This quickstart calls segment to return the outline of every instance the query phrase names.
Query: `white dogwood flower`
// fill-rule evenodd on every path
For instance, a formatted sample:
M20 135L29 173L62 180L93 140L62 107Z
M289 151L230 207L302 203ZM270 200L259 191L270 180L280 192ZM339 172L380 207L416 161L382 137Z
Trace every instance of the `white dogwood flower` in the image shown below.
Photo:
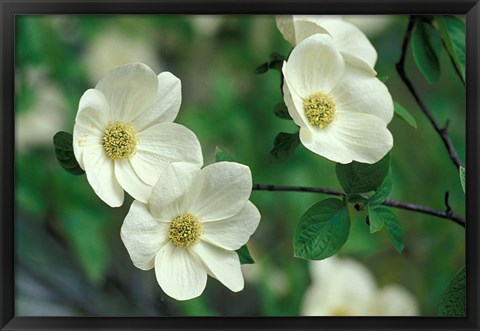
M393 101L387 88L381 81L362 70L345 62L329 35L316 34L300 42L293 50L282 68L284 79L283 89L285 102L291 117L300 128L300 140L305 147L317 154L339 163L348 163L355 161L366 163L376 163L393 147L393 138L387 127L393 116Z
M121 237L135 266L143 270L155 269L157 281L166 294L178 300L186 300L200 296L206 286L207 274L217 279L228 288L235 292L242 290L244 283L238 255L235 251L245 244L258 226L260 215L256 207L248 200L252 189L252 180L250 170L247 166L232 162L217 162L202 169L190 163L177 162L171 164L161 173L148 204L134 201L121 228Z
M300 313L305 316L416 316L419 312L417 300L403 287L397 284L390 284L382 288L378 288L374 278L370 271L362 265L354 260L347 258L332 257L321 261L310 261L311 284L305 293Z
M133 63L121 66L107 73L99 82L94 89L87 90L81 97L73 131L73 145L75 156L81 168L85 170L88 181L98 196L111 207L120 206L124 200L124 190L137 200L147 202L153 186L156 182L161 171L169 162L180 161L190 162L200 165L204 164L200 144L194 133L182 125L172 123L178 113L181 102L181 81L170 72L162 72L158 76L146 65L139 63Z
M323 34L331 36L336 47L342 55L347 63L360 67L366 70L372 75L376 75L374 68L377 58L377 53L375 49L364 33L354 25L337 17L292 15L288 16L277 16L276 19L277 26L284 37L288 41L294 46L297 45L305 39L315 34Z

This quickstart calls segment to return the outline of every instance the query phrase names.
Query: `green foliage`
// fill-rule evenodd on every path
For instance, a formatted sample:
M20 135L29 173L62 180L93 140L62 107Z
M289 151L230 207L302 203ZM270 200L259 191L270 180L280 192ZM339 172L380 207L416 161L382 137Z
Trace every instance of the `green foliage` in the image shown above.
M374 207L382 204L388 196L390 193L392 189L392 175L390 170L382 183L376 191L368 200L368 204L370 207Z
M72 142L73 138L71 134L63 131L60 131L55 134L53 138L53 142L57 159L61 166L70 173L74 175L80 175L84 174L84 170L80 166L77 161L74 154Z
M272 52L269 56L268 61L258 66L254 71L254 73L258 74L262 74L267 72L268 70L273 69L278 71L281 72L283 64L285 60L284 56L276 52Z
M248 249L247 245L243 245L242 247L237 250L236 251L239 257L241 265L242 264L254 264L254 261Z
M232 156L217 146L216 145L215 154L215 158L216 162L225 161L229 161L233 162L234 160Z
M394 101L394 114L401 119L414 128L417 128L417 123L414 117L401 105L397 102Z
M274 114L281 119L292 120L292 117L291 117L285 104L284 102L277 104L274 109Z
M442 42L436 30L432 27L430 23L423 19L419 18L416 22L412 32L412 49L415 62L420 71L430 84L437 82L440 76L440 67L439 58L442 48Z
M344 164L336 163L336 171L337 177L341 185L347 194L362 193L373 191L381 185L389 170L390 166L390 153L387 153L381 160L374 164L368 164L356 162L354 161L348 164Z
M435 20L439 26L439 30L443 38L444 43L447 50L449 54L452 59L454 64L461 75L462 80L465 81L465 60L466 62L465 53L465 23L460 19L454 16L447 15L443 16L435 16Z
M280 162L284 161L293 154L300 142L299 136L299 132L293 133L294 134L288 133L280 132L276 137L274 141L274 148L269 152L274 161Z
M332 198L328 198L317 203L305 212L297 225L294 236L294 253L296 257L307 259L320 260L331 256L338 252L348 238L350 227L350 219L348 209L346 203L338 199Z
M466 284L466 270L464 265L457 273L454 277L450 282L440 302L439 309L439 315L443 316L454 317L463 317L467 314L465 312Z
M459 175L462 188L464 193L465 193L465 168L461 166L459 168Z
M400 253L404 250L404 231L401 225L398 220L397 216L388 208L383 206L371 207L369 205L368 212L371 226L370 227L371 233L376 232L384 227L392 243L396 250ZM372 226L373 222L375 224Z

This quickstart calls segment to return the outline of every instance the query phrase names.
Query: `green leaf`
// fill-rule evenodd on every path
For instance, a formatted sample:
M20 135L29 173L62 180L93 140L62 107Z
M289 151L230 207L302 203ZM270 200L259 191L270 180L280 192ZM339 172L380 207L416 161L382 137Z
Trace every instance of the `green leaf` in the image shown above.
M382 76L377 76L377 77L381 82L385 83L389 80L389 76L387 75L380 75Z
M348 164L344 164L336 163L336 173L339 181L345 192L349 194L358 193L363 193L375 190L381 185L389 170L390 166L390 153L387 153L381 160L374 164L368 164L356 162L354 161Z
M243 245L242 247L237 250L236 251L239 257L241 265L242 264L253 264L255 263L248 249L247 245Z
M297 132L293 134L281 132L276 137L274 141L274 146L270 153L271 157L276 161L281 162L285 160L294 153L295 149L296 149L300 142L299 137L299 133Z
M430 84L435 83L440 78L440 67L439 58L442 48L442 42L436 30L428 23L422 19L418 19L412 31L412 49L415 62L420 71Z
M291 117L285 104L286 103L280 103L276 105L274 109L274 114L281 119L292 120L292 117Z
M454 64L461 75L461 77L465 82L465 63L466 59L465 54L465 23L460 19L454 16L444 15L446 16L435 16L435 20L438 24L440 32L442 36L447 50L450 56L453 60Z
M297 225L294 236L294 253L296 257L318 260L326 258L331 256L338 252L348 238L350 227L350 220L347 205L343 201L333 198L328 198L317 203L305 212Z
M71 134L63 131L60 131L55 134L53 138L53 142L57 159L60 165L66 170L70 173L74 175L80 175L84 174L84 170L81 168L76 159L73 150L73 138Z
M281 72L285 58L284 56L276 52L272 52L269 56L268 60L269 61L262 64L255 69L254 68L254 73L258 74L262 74L267 72L269 69L273 69L278 71Z
M394 114L401 119L411 126L415 128L417 128L417 123L414 117L401 105L397 102L394 102Z
M460 166L459 169L459 173L461 185L464 193L465 193L465 168L462 166Z
M392 189L392 175L390 170L382 183L375 193L369 198L368 203L369 206L372 207L381 205L383 203L390 193Z
M386 207L382 206L378 206L374 208L368 208L370 220L371 225L374 218L377 225L383 221L384 227L396 250L400 253L404 250L404 231L399 222L397 217L391 210Z
M215 154L215 158L216 162L224 161L228 161L233 162L234 160L232 156L217 146L216 145Z
M262 64L258 66L258 67L254 69L254 73L257 74L261 74L266 73L269 69L269 67L268 62L266 62Z
M450 282L440 302L439 309L439 315L443 316L454 317L462 317L466 316L465 310L466 292L465 290L466 276L465 266L463 266L457 273L454 277Z

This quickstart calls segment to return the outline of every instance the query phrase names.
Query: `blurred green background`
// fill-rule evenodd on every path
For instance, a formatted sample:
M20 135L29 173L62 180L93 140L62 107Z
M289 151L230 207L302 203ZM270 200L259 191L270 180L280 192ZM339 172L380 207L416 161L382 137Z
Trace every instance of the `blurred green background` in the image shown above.
M274 106L282 101L279 73L273 70L261 75L252 73L274 51L287 56L291 48L278 31L273 16L16 16L16 221L16 315L135 316L219 315L236 316L265 316L298 315L304 291L309 284L308 262L293 257L293 231L301 215L312 205L325 196L319 194L253 191L251 198L262 214L261 223L248 245L256 264L243 267L247 285L243 291L234 294L210 277L204 295L191 301L177 302L164 294L156 282L153 270L146 272L134 267L120 239L119 231L132 199L128 199L121 208L111 209L96 196L84 176L71 176L57 164L52 143L53 134L58 131L72 132L79 99L85 90L92 87L105 72L120 64L135 61L145 62L157 72L170 71L181 79L183 100L177 122L185 125L196 133L202 144L206 164L213 162L215 146L219 146L240 162L251 167L254 183L340 188L335 176L335 164L310 152L301 145L287 161L277 164L268 157L275 137L280 131L293 133L297 129L293 123L273 116ZM392 156L394 187L391 197L444 210L444 192L450 191L450 203L457 213L465 215L465 201L457 170L451 162L440 139L411 97L395 71L408 18L404 15L372 18L358 17L352 19L370 38L379 55L376 67L379 76L388 76L387 85L394 99L410 111L418 122L417 130L395 117L389 126L395 140ZM356 258L370 269L380 285L400 283L417 298L422 315L436 315L439 300L449 281L465 262L464 229L450 221L412 212L395 210L405 230L405 249L402 255L395 251L384 231L370 236L363 214L351 209L352 225L350 238L339 254ZM435 117L442 123L450 119L449 132L461 159L465 161L465 92L444 49L441 58L441 80L430 86L416 69L409 50L407 61L407 72Z

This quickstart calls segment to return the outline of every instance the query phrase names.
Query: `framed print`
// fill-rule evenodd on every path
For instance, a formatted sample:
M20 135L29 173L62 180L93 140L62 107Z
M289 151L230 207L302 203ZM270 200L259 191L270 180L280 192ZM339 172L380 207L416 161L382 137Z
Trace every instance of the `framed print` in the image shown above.
M86 329L280 329L478 330L478 284L479 94L479 6L477 1L246 1L180 2L46 1L0 0L1 30L1 221L0 326L2 330Z

